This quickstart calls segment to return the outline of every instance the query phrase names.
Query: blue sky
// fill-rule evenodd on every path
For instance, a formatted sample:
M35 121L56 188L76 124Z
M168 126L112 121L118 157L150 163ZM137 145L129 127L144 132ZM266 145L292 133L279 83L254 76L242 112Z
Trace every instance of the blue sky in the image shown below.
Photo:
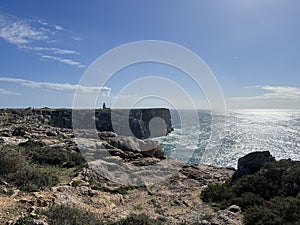
M294 0L279 1L263 0L194 1L160 0L147 1L143 0L109 1L72 1L4 0L0 4L0 107L25 107L29 106L40 107L72 107L74 91L79 87L91 92L97 91L98 86L81 87L79 82L85 71L94 60L111 49L123 44L144 40L160 40L176 43L189 49L201 57L214 73L223 91L228 108L300 108L300 1ZM179 84L190 96L197 107L207 107L209 101L187 75L176 69L153 63L145 63L138 65L133 65L118 72L101 88L103 94L98 98L98 104L105 100L111 106L123 87L138 79L153 75L167 78ZM120 96L124 107L132 106L130 94L143 98L145 94L142 87L126 96ZM167 106L166 102L148 99L140 102L136 106ZM182 103L181 108L186 107L184 98L177 97Z

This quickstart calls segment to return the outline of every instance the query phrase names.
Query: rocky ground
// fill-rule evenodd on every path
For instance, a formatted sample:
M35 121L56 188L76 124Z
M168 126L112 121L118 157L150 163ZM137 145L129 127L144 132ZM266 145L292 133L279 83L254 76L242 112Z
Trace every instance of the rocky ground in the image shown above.
M16 220L25 215L29 215L35 219L35 224L47 224L47 217L38 215L38 211L56 204L68 204L80 209L89 211L106 220L117 220L125 217L132 213L139 214L144 213L153 218L165 218L168 224L242 224L242 215L239 207L234 205L224 210L215 210L201 200L200 196L201 192L208 184L230 180L235 170L231 168L219 168L206 165L183 165L178 162L165 158L157 143L150 140L140 140L130 137L120 137L110 132L100 132L80 131L79 135L71 129L55 128L41 122L41 118L21 118L17 115L8 115L2 113L0 123L0 148L6 145L21 145L30 141L38 141L53 149L57 148L72 152L81 152L88 163L83 167L66 169L61 177L60 182L53 187L33 192L24 191L14 187L4 179L0 179L0 224L15 224ZM116 172L111 174L112 169Z

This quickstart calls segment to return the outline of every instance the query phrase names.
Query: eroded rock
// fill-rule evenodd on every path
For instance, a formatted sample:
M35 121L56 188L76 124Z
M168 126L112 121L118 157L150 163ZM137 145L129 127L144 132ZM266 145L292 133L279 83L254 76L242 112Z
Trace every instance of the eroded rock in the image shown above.
M238 163L238 168L236 172L234 174L231 180L231 182L233 182L243 176L249 174L253 174L259 170L264 164L264 163L271 162L275 161L275 157L272 156L269 151L264 151L260 152L252 152L241 158L239 158Z

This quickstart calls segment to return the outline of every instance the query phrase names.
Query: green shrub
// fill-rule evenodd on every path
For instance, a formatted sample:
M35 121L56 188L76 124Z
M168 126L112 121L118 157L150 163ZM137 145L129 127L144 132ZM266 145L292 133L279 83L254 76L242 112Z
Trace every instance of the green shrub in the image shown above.
M85 160L81 154L77 152L69 152L67 155L67 160L63 165L63 167L67 168L71 168L75 167L80 168L86 165L86 161Z
M166 221L166 220L162 218L158 219L153 219L148 217L147 215L143 214L135 215L137 214L132 214L130 215L124 219L122 219L119 221L111 223L111 225L161 225L165 223Z
M76 208L72 206L68 205L56 205L51 207L46 211L40 213L47 216L49 225L105 225L103 224L112 225L160 225L165 224L166 220L162 218L156 219L150 219L147 215L143 214L135 215L137 214L132 214L125 218L115 222L106 222L99 219L94 213Z
M85 161L80 153L71 152L63 149L46 147L43 142L28 141L17 146L6 145L0 147L0 178L22 190L27 191L36 191L50 187L51 187L57 184L61 175L62 175L61 170L65 168L76 168L78 169L85 165Z
M268 200L273 196L281 194L280 189L276 183L271 179L261 174L255 173L257 174L243 176L233 184L231 188L235 195L239 197L241 197L244 193L248 192L249 193L254 193L267 200Z
M251 192L244 192L246 193L241 193L243 194L239 197L234 196L230 201L231 204L230 205L234 204L239 206L243 209L245 209L249 207L262 204L264 201L264 199L258 195Z
M113 194L117 194L115 193L123 195L128 194L131 190L140 189L145 189L146 186L144 185L138 186L132 185L128 185L130 186L122 186L118 188L113 190L107 189L103 189L103 191L105 191L109 192Z
M5 146L1 148L0 149L0 178L1 176L5 176L8 174L13 173L17 171L23 167L26 163L26 158L21 154L19 149L11 146Z
M212 184L208 185L208 187L202 191L201 196L204 202L210 202L213 207L222 209L227 208L230 204L230 199L232 198L232 194L229 185L226 183L223 184L219 183L215 183L217 184Z
M45 166L54 166L67 168L71 168L75 167L79 168L85 165L86 161L80 153L60 148L55 148L47 146L42 142L29 140L28 142L22 143L18 146L5 145L0 148L0 175L5 173L14 172L26 161L29 163L37 164Z
M22 216L24 217L20 217L14 224L15 225L25 225L30 224L30 223L32 220L33 219L29 216Z
M244 212L245 225L275 225L279 224L292 225L300 225L300 195L299 191L300 181L300 162L288 160L282 160L273 162L267 163L258 171L254 174L244 176L235 181L233 184L212 184L202 191L201 196L204 202L208 202L214 207L223 209L232 204L235 204L240 206Z
M255 224L264 225L283 225L281 224L290 225L300 225L300 200L296 198L292 197L276 197L270 201L266 201L261 205L256 205L247 209L245 213L245 225L251 225Z
M46 168L38 165L33 164L29 160L24 153L24 148L17 146L11 146L7 145L0 148L0 176L8 182L21 189L25 191L37 191L44 188L53 186L53 185L57 184L59 179L57 175L50 168Z
M72 206L66 205L57 205L50 207L45 213L46 216L48 216L48 221L49 225L102 225L103 223L92 213L87 211L83 211Z
M35 163L43 165L49 165L70 168L75 167L79 167L85 164L85 161L83 157L80 153L76 152L72 152L61 148L55 148L44 146L43 143L38 142L28 141L27 144L23 146L23 151L25 155L29 157L32 162Z
M26 149L26 154L30 157L31 161L35 163L44 165L46 164L50 165L59 166L61 167L66 160L67 162L67 154L63 151L59 149L54 149L47 147L46 148L42 148Z
M30 139L32 140L29 140L25 142L20 143L19 146L26 148L30 148L43 147L47 145L43 142L41 141L37 141Z
M41 189L43 189L47 187L51 187L55 185L59 182L59 177L50 170L46 168L43 168L32 165L28 165L23 168L10 176L9 181L22 190L27 191L37 191Z

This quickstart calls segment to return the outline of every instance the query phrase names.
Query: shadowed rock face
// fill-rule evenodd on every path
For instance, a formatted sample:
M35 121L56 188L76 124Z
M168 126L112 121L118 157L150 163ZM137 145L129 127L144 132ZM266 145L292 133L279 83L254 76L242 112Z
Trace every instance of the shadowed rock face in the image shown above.
M248 174L253 174L258 171L260 170L260 168L265 164L263 163L271 162L275 161L275 158L271 155L269 151L264 151L260 152L252 152L241 158L239 158L238 163L238 169L234 174L231 180L232 183L241 177Z
M63 128L90 129L96 129L99 131L111 131L123 136L133 136L140 139L146 139L144 138L164 136L168 134L173 130L171 122L171 118L170 111L165 108L130 109L118 109L110 110L112 109L83 110L61 109L55 109L44 108L40 109L7 109L6 113L12 114L16 118L24 119L24 118L29 117L34 118L37 122L49 125L53 127Z
M136 138L143 139L147 138L152 137L164 136L168 134L173 130L171 122L171 118L170 111L164 108L152 108L147 109L119 109L111 110L109 109L92 111L90 110L79 110L73 111L73 118L76 118L73 122L73 126L77 128L96 128L100 131L113 131L119 135L126 136L135 136ZM61 125L60 118L52 118L52 126ZM66 118L62 124L66 125L66 121L68 124L69 118L69 114ZM157 118L160 118L159 122L158 123ZM58 122L60 124L55 124Z
M112 131L116 133L120 136L133 136L140 139L143 139L151 137L155 137L164 136L168 134L173 130L171 122L171 117L169 109L159 108L147 109L130 109L100 110L96 110L95 114L96 126L99 131ZM73 114L73 116L81 115L81 112ZM76 123L79 121L82 124L88 124L76 119ZM94 126L95 122L91 120L90 124ZM80 124L76 124L76 128L81 126ZM74 120L73 123L74 126Z

